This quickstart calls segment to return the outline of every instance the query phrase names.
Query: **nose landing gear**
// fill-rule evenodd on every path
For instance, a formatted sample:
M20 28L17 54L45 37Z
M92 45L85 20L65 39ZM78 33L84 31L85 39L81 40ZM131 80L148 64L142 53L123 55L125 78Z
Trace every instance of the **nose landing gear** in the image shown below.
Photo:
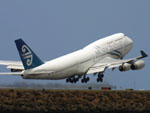
M104 74L102 73L98 73L97 83L98 82L103 82L103 80Z

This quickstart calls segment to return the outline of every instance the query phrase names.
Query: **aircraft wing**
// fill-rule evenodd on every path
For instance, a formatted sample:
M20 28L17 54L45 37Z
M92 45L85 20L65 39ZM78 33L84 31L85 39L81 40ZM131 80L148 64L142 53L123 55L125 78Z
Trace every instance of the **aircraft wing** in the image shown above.
M0 60L0 65L8 66L5 68L11 69L15 69L24 70L24 68L21 61L8 61Z
M147 57L149 56L143 51L141 51L141 56L129 59L124 60L116 59L113 58L109 56L110 57L105 57L105 58L101 60L97 63L91 67L89 69L87 72L87 74L97 73L100 72L104 72L106 68L112 68L112 69L120 66L124 64L124 63L128 63L131 64L137 60Z

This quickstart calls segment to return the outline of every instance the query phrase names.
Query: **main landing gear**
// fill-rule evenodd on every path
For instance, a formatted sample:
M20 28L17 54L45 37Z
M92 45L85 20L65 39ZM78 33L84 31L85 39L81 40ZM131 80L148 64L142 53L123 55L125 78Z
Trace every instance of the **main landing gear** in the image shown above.
M73 76L66 79L67 84L68 83L77 83L82 76L79 76L75 77L77 76ZM88 77L86 77L86 75L83 75L83 78L81 79L81 83L86 83L91 79Z
M80 77L78 75L78 77L72 76L74 77L70 77L66 79L67 84L68 82L73 83L75 83L80 80L79 79Z
M98 82L103 82L103 80L104 74L102 73L98 73L97 83Z
M86 75L84 75L82 80L81 81L82 83L86 83L91 79L88 77L86 77Z
M81 83L87 83L90 79L90 78L85 76L87 75L85 74L81 76L77 75L67 78L66 81L68 83L77 83L82 76L84 77L81 79ZM98 82L103 82L103 78L104 76L103 72L99 72L97 76L98 76L97 81ZM97 73L94 73L95 76Z

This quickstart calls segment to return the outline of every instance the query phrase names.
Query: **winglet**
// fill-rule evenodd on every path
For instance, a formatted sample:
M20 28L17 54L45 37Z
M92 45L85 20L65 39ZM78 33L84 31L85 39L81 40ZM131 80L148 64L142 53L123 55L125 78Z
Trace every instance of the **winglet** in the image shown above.
M24 66L25 70L31 69L36 67L39 66L44 63L31 49L22 39L17 39L19 40L15 40L16 45L21 59Z
M141 52L142 57L148 57L148 56L143 50L139 51Z

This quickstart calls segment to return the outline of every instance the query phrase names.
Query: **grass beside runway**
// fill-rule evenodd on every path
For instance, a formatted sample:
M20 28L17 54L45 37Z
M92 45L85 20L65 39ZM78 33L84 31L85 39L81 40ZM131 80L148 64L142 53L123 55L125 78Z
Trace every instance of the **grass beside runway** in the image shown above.
M39 113L43 112L48 113L58 113L62 112L69 113L117 113L149 113L150 111L150 91L110 91L90 90L49 90L21 89L0 89L0 113L6 112L13 113L21 113L19 112L26 113L30 113L34 112Z

